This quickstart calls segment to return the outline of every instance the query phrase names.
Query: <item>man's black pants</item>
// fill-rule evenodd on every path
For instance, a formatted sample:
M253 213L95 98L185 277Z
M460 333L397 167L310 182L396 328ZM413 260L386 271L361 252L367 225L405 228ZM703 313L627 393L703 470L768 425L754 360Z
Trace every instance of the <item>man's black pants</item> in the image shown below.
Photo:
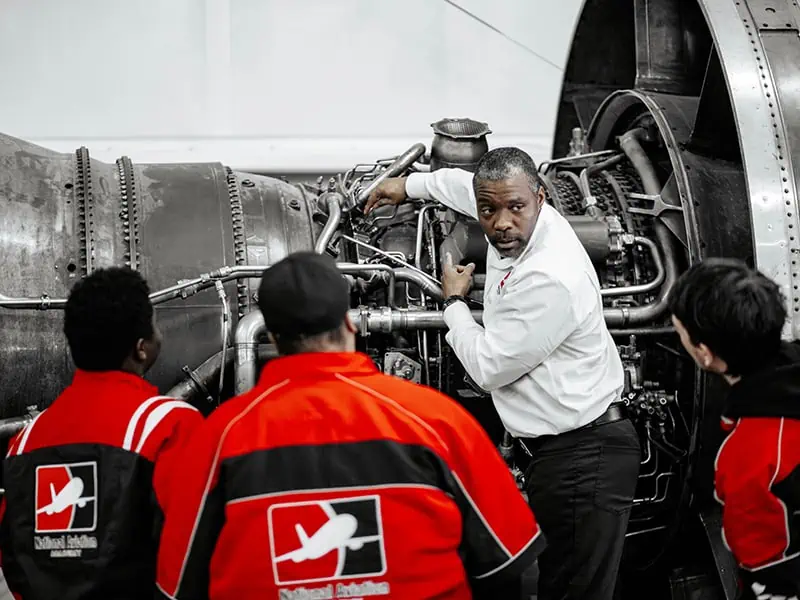
M527 473L527 491L531 507L547 541L547 545L539 558L538 600L612 600L641 461L639 438L631 422L627 419L546 438L532 448L533 458Z

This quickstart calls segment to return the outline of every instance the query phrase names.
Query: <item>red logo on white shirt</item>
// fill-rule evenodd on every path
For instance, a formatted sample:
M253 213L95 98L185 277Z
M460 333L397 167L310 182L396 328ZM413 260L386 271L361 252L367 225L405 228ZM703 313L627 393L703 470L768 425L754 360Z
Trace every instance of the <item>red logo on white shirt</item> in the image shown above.
M509 271L501 280L498 285L497 290L498 295L500 295L501 294L504 287L506 281L510 276L512 272L513 271Z

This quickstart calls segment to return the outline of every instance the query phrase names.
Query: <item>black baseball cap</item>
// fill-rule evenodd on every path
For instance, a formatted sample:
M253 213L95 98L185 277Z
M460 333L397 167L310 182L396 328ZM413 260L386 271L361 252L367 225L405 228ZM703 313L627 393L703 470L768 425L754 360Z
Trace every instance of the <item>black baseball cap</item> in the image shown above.
M333 330L342 325L350 305L349 284L341 274L334 259L328 255L304 251L291 254L264 271L258 291L258 305L264 317L266 328L271 334L292 338L310 336Z

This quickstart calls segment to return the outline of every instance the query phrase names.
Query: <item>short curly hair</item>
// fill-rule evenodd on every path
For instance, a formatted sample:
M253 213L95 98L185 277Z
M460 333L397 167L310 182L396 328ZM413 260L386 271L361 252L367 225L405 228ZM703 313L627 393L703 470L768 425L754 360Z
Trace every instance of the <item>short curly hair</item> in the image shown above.
M118 370L125 360L130 355L139 339L152 339L154 335L153 318L154 310L149 298L150 291L147 282L138 272L126 267L111 267L97 270L79 281L73 286L65 307L64 330L74 363L80 369L88 371Z
M524 151L515 147L500 147L491 150L484 155L477 164L473 179L473 190L477 194L478 181L500 181L511 178L519 174L524 174L527 179L532 193L538 194L542 186L542 181L539 175L534 160Z
M703 343L715 354L724 360L728 367L727 374L734 376L747 375L768 365L780 350L782 330L787 317L785 299L778 285L765 275L735 259L711 258L694 265L681 275L673 287L668 298L669 310L682 323L694 345Z

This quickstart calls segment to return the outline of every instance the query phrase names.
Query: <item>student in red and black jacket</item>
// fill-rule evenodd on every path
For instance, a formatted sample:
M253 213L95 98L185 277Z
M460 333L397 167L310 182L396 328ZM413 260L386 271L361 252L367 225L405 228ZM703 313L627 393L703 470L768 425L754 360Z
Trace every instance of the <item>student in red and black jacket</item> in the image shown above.
M202 420L200 413L186 402L162 396L142 377L159 355L161 336L155 323L147 284L137 272L122 267L97 270L74 285L65 308L64 329L76 369L73 381L54 402L12 440L4 464L5 497L0 508L0 554L3 572L14 597L23 600L135 600L152 597L158 539L163 509L169 505L168 480L172 477L176 459L189 434Z
M777 285L767 277L735 260L709 259L692 267L679 279L670 295L672 318L684 346L701 368L721 375L732 386L722 419L722 428L729 432L718 453L715 465L715 488L717 499L723 506L723 537L740 565L741 597L765 599L797 597L800 593L800 408L800 344L780 341L786 317L784 299Z
M255 389L222 405L200 427L186 449L182 486L176 490L167 511L158 559L158 597L182 600L253 600L267 598L358 598L379 597L452 600L472 598L471 588L489 589L487 598L513 599L522 571L532 563L544 544L538 525L500 455L478 423L455 402L437 391L380 373L368 356L355 352L355 329L348 317L349 287L329 256L298 252L271 267L263 274L258 301L268 329L282 356L267 364Z

